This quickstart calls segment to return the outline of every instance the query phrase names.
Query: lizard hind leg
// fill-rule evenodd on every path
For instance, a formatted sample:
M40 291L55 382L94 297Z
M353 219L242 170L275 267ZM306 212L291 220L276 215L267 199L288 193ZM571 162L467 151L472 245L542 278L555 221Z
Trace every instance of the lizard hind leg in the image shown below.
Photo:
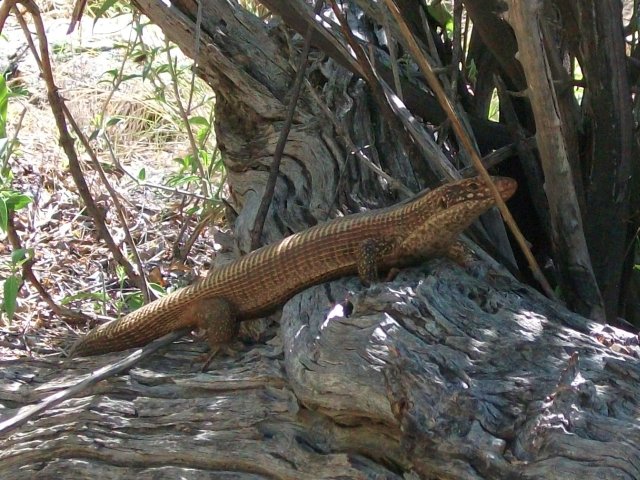
M194 324L205 331L206 338L211 350L211 354L203 367L203 371L207 368L210 363L219 352L227 347L229 343L233 341L237 335L239 327L237 316L233 307L228 301L223 298L216 297L199 300L190 305L190 315Z

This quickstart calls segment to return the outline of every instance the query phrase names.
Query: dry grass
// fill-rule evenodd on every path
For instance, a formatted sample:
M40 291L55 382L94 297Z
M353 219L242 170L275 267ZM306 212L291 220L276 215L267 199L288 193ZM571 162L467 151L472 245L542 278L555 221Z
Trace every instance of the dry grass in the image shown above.
M81 29L71 37L64 36L72 6L69 2L50 2L50 9L42 5L49 34L49 43L57 84L77 122L87 136L98 131L93 145L113 187L120 195L129 225L148 273L155 267L165 275L186 271L192 277L199 272L172 261L172 251L187 238L180 233L184 226L187 235L194 229L196 220L184 214L186 208L194 205L193 199L138 185L114 165L113 158L135 175L144 166L149 181L161 183L168 174L176 175L175 157L182 157L191 150L169 88L164 89L167 101L159 101L157 91L150 83L137 79L125 81L115 93L104 72L121 67L123 48L111 48L115 42L124 43L130 36L124 17L99 21L92 36L92 19L85 19ZM96 240L93 221L86 216L67 168L67 159L58 144L58 136L42 82L33 59L28 54L19 63L20 75L12 84L28 92L25 96L11 101L9 112L9 136L13 135L18 118L24 112L22 127L18 134L20 145L10 163L14 176L13 188L34 197L33 203L17 214L19 234L24 246L35 250L34 272L55 300L75 309L111 315L131 306L131 297L136 295L123 280L103 243ZM11 356L34 349L40 352L59 351L59 339L73 339L73 329L85 329L86 325L71 326L54 315L31 286L25 283L20 291L16 316L9 325L5 315L0 321L0 355ZM106 215L105 220L118 244L130 259L132 254L124 242L124 231L96 173L84 163L86 177L94 196ZM214 242L202 240L194 248L191 257L207 268ZM8 51L19 48L24 36L12 19L3 32L9 40ZM0 232L0 279L9 275L10 246ZM211 108L210 90L200 84L195 98L204 105L192 114L208 116ZM141 72L142 65L132 61L125 65L125 73ZM120 120L115 124L100 123L100 118ZM88 156L80 148L81 158L87 163ZM148 41L163 43L157 38ZM154 30L149 36L159 36Z

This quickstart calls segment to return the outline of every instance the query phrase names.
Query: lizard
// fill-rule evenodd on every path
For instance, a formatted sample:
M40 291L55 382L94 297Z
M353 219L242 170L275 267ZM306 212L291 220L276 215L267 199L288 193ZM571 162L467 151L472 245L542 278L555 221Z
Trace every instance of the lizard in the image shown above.
M378 280L379 271L411 265L430 257L447 254L461 233L479 216L496 203L490 189L479 176L453 182L420 194L407 202L381 209L336 218L294 234L249 253L227 264L214 269L202 280L160 298L121 318L96 327L75 343L69 356L87 356L142 346L173 331L189 327L204 329L211 348L215 350L231 341L237 333L239 322L270 314L295 294L313 285L343 276L358 274L364 286ZM517 188L517 181L507 177L491 177L503 200L510 198Z

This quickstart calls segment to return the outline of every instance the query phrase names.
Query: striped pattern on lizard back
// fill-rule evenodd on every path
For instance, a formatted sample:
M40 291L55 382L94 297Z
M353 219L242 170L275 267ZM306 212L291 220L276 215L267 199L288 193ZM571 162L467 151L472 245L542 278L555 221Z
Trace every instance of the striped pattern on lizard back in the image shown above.
M271 312L296 293L312 285L341 276L358 273L364 243L381 247L374 252L373 269L399 267L445 252L463 230L495 203L489 188L478 177L452 183L419 195L409 202L379 210L338 218L313 227L252 252L237 260L215 269L203 280L170 294L131 313L122 318L98 327L79 340L72 350L72 355L90 355L140 346L175 330L187 327L195 327L198 322L195 313L203 299L225 299L237 321L263 316ZM494 182L504 200L509 198L516 189L517 183L510 178L494 177ZM362 261L360 271L362 277Z

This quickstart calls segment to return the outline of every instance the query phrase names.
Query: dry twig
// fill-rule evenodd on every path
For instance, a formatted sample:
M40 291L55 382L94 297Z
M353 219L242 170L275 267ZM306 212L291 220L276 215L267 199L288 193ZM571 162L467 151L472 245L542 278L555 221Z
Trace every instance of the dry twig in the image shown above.
M384 0L387 6L396 20L405 41L414 58L450 121L458 139L469 155L478 172L491 189L496 200L496 204L519 245L528 262L534 276L541 286L548 297L557 300L556 296L541 270L526 241L509 210L495 186L491 181L490 175L484 167L477 151L455 112L435 73L416 42L393 0Z
M310 47L312 27L308 26L305 36L305 42L300 57L295 80L292 89L286 117L277 143L264 193L259 207L251 234L251 248L255 250L260 246L260 241L267 213L272 201L282 156L290 129L303 82L307 64ZM323 4L323 0L317 0L314 9L315 14L318 14Z

